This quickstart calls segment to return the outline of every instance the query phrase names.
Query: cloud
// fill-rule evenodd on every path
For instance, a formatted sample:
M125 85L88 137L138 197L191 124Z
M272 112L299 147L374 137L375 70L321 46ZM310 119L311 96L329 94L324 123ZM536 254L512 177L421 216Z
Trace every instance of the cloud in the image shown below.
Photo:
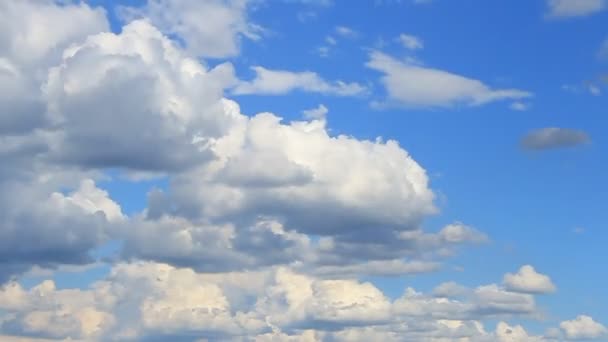
M324 119L329 111L327 107L325 105L321 104L316 108L314 108L302 111L303 116L307 119Z
M193 140L197 136L211 137L221 135L231 119L223 115L222 97L224 88L234 80L233 69L230 64L221 64L210 70L194 60L187 57L155 28L145 21L135 21L124 27L120 34L106 33L89 36L85 43L74 45L66 50L60 65L51 69L45 87L45 99L56 124L61 130L54 135L53 157L63 162L91 167L121 167L144 171L165 171L186 168L211 158L210 154L204 152L204 140Z
M498 322L496 329L496 336L499 342L538 342L547 341L546 339L540 336L530 336L528 333L521 325L511 326L504 322Z
M467 288L454 282L447 282L439 285L433 290L433 295L436 297L446 297L444 298L458 297L466 294L469 292Z
M344 26L337 26L335 29L336 34L337 34L343 37L352 39L357 37L359 35L358 34L354 29Z
M608 60L608 38L606 38L602 44L598 52L598 58L600 58L602 60Z
M58 289L52 281L46 280L28 289L14 282L0 286L0 327L5 334L57 339L110 340L173 340L190 339L229 340L253 339L261 341L298 341L304 337L328 341L386 340L391 341L444 341L463 339L477 342L496 341L542 341L544 337L531 335L522 327L499 322L494 332L486 332L481 320L529 313L534 307L530 296L506 292L494 285L481 286L459 300L429 296L409 288L397 300L391 300L373 284L352 279L326 279L296 272L286 266L253 272L199 273L190 269L149 262L115 264L107 276L82 289ZM564 321L568 329L576 332L570 338L601 336L602 330L587 321L574 328Z
M0 196L0 213L4 219L0 227L0 284L17 274L27 270L34 265L51 268L61 264L84 264L92 262L90 252L106 240L106 230L111 221L123 218L120 207L108 197L107 193L97 188L91 180L84 180L79 188L66 195L51 191L52 182L36 180L22 181L5 179L0 185L3 195ZM19 199L12 198L14 193L20 193ZM55 178L47 173L48 178Z
M50 125L50 120L45 113L45 105L41 98L41 84L44 80L48 68L56 64L61 58L63 50L75 42L79 42L89 35L107 30L109 26L103 9L90 7L84 3L59 5L52 1L41 1L25 0L4 2L0 6L0 105L0 134L22 134ZM52 27L52 30L40 30L44 28Z
M360 95L365 92L365 87L357 83L348 83L341 81L329 82L320 77L317 73L309 71L299 72L295 72L283 70L272 70L259 66L255 66L251 69L256 73L256 77L250 81L242 81L238 83L232 92L237 95L247 95L251 94L264 95L282 95L297 90L306 92L319 93L328 95L345 96L355 96Z
M558 18L580 17L590 15L604 10L608 4L605 0L547 0L548 12L548 16Z
M413 35L405 34L400 34L398 38L398 40L406 49L413 50L423 49L424 45L423 41L419 38Z
M501 100L530 98L532 94L525 91L514 89L493 89L487 86L480 81L468 78L442 70L429 68L407 61L401 61L378 51L370 53L370 58L366 66L385 74L380 79L388 94L386 105L392 104L409 107L451 107L457 105L477 106Z
M3 56L0 65L0 81L11 110L30 115L2 117L0 156L0 318L0 339L61 340L68 339L86 341L281 340L494 341L512 336L535 338L521 327L504 324L487 333L483 325L486 320L535 318L539 311L533 294L515 292L494 283L471 288L443 285L429 295L409 288L396 300L373 284L360 279L365 275L390 276L436 271L459 246L487 241L487 235L458 221L431 233L423 229L427 218L437 212L427 172L398 142L332 134L324 119L285 122L273 113L242 114L237 103L224 97L224 90L241 87L229 62L210 67L196 56L230 56L238 53L238 37L247 34L246 1L208 1L204 3L151 1L137 13L149 19L131 21L118 33L110 33L104 11L79 3L38 0L1 5L13 32L0 32ZM164 190L151 190L145 210L128 215L99 183L108 168L122 174L156 174L168 183ZM287 73L288 89L347 96L364 91L360 85L326 81L314 73ZM77 288L48 279L28 287L18 282L48 276L58 280L66 269L92 270L97 280ZM226 45L202 44L219 26L198 27L203 9L237 26L217 35ZM108 241L119 246L104 262L94 258ZM43 40L37 35L48 27L58 27ZM267 87L281 93L285 85Z
M461 223L453 223L455 224L450 224L443 228L438 234L446 241L452 243L460 243L465 241L476 242L485 242L489 239L486 235L476 230Z
M529 294L511 292L494 284L477 287L474 291L474 298L475 306L472 310L477 314L493 316L514 314L525 315L531 315L535 314L537 310L535 300L533 296Z
M516 101L518 102L513 102L510 106L511 109L517 111L526 111L529 109L530 105L522 102Z
M250 269L292 264L300 271L322 275L395 274L428 272L440 268L440 258L459 245L476 242L478 233L468 228L448 228L432 235L419 229L424 219L436 211L425 170L395 141L370 141L330 134L324 120L284 123L272 113L243 116L237 104L224 98L223 90L232 86L235 80L232 65L224 63L211 69L186 53L146 20L134 20L117 34L92 32L67 46L53 59L41 59L47 76L37 81L43 90L38 96L53 126L4 139L0 152L5 162L0 165L0 211L5 219L0 232L3 236L2 282L33 267L51 268L67 264L81 265L94 262L91 253L109 240L124 242L118 252L124 260L153 260L210 272ZM126 218L118 204L94 184L105 168L170 176L168 190L150 192L148 209ZM320 91L334 91L338 83L321 82ZM6 70L19 69L19 60L15 59ZM10 200L10 193L22 193L20 201ZM33 237L43 238L43 243L29 244Z
M548 276L536 272L536 271L532 266L524 264L516 274L508 273L504 275L503 282L508 290L516 292L542 294L556 292L556 287Z
M75 289L58 290L52 280L46 280L26 291L18 283L9 283L0 289L0 298L8 296L13 298L10 302L2 301L1 309L16 313L5 321L0 318L0 327L4 332L27 336L31 335L41 337L62 339L66 337L71 337L77 339L96 339L111 326L115 323L113 315L102 309L103 303L98 300L92 291L82 291ZM60 303L60 307L56 307L56 303Z
M261 28L249 22L247 15L248 6L251 1L245 0L212 0L208 1L168 0L148 0L145 6L140 8L128 7L121 7L122 16L129 21L134 18L143 17L149 20L165 34L178 36L188 51L198 56L214 58L223 58L237 55L240 51L240 39L244 37L254 40L260 39Z
M435 211L432 192L428 187L428 178L426 173L396 141L366 141L344 136L330 137L323 121L281 123L281 119L269 113L262 113L251 118L241 117L241 123L234 126L231 132L214 143L212 150L219 158L210 164L175 177L171 185L173 200L177 201L182 215L212 219L240 218L264 216L276 217L292 229L311 234L334 235L368 235L373 229L376 239L384 239L391 235L393 230L410 230L415 228L420 219ZM247 175L249 183L269 184L273 178L290 169L298 168L314 175L306 183L276 182L270 186L240 186L236 179L226 180L225 173L231 166L233 160L254 160L265 154L275 155L272 172L264 169L254 169ZM311 210L317 214L310 216Z
M608 329L601 324L594 321L593 318L585 315L579 315L576 319L568 321L564 321L560 323L560 327L568 340L586 340L599 339L608 335Z
M571 147L587 143L589 143L591 140L587 133L583 131L573 129L549 127L550 128L544 128L532 131L522 138L521 144L525 149L534 150L541 150L561 148Z

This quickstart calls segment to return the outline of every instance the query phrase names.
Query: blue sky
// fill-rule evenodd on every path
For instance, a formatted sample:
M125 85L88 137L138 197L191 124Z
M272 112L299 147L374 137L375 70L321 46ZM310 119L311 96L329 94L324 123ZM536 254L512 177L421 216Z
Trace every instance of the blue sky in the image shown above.
M608 120L603 119L608 103L608 0L461 1L433 0L384 0L351 2L335 0L189 0L73 1L29 0L0 4L0 156L0 217L0 340L15 341L269 341L608 341L605 212Z

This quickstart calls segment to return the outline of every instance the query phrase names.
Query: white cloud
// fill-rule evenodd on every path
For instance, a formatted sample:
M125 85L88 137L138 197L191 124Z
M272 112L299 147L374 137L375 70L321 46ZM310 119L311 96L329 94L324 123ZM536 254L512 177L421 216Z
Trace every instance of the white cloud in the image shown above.
M511 326L504 322L498 322L496 329L496 336L499 342L535 342L548 341L541 336L530 336L528 333L521 325Z
M63 50L71 44L79 41L90 34L106 31L109 27L104 10L100 8L91 8L85 3L58 5L55 1L47 0L24 0L22 1L3 1L0 5L0 49L3 56L15 61L22 65L32 66L38 63L50 62L50 59L60 57ZM40 28L53 28L44 30Z
M344 26L337 26L335 29L336 34L346 38L350 38L352 39L357 37L358 35L357 31L354 30L354 29Z
M56 192L51 195L53 200L58 202L60 207L64 207L67 205L74 205L79 207L89 213L94 214L101 212L110 221L115 221L124 219L125 217L122 212L120 206L110 198L107 192L96 187L95 182L91 179L86 179L81 181L79 188L67 196Z
M413 35L407 34L400 34L399 38L398 36L398 41L406 48L410 50L416 50L424 48L424 44L422 40L419 38Z
M477 242L484 242L488 240L488 237L484 234L476 230L461 223L453 223L455 224L450 224L443 228L438 234L446 241L452 243L459 243L464 241Z
M511 109L517 111L527 111L530 107L530 105L526 103L517 101L515 102L513 102L510 106Z
M237 95L255 94L268 95L282 95L296 90L330 95L345 96L355 96L364 93L365 87L357 83L348 83L340 81L329 82L320 77L317 73L309 71L295 72L284 70L272 70L259 66L252 67L257 76L251 81L240 81L233 90L233 93Z
M373 284L352 279L321 278L297 272L287 267L270 268L254 272L200 273L190 269L149 262L115 264L107 276L83 289L57 289L52 281L44 281L28 290L13 281L0 287L0 328L6 334L16 336L34 334L39 338L98 340L145 340L151 337L170 340L205 338L212 340L299 341L360 341L364 340L445 342L454 341L487 342L491 341L512 342L556 341L560 338L551 330L544 336L531 335L523 326L499 322L494 332L487 332L482 322L495 319L524 318L535 310L533 296L508 292L495 285L480 286L472 290L464 288L458 290L459 300L428 295L408 288L400 298L391 300ZM576 320L561 323L566 339L599 339L607 330L587 316L579 316Z
M510 99L519 99L531 97L531 93L516 89L492 89L480 81L437 69L429 68L407 61L401 61L378 51L370 53L370 60L366 63L367 67L379 71L384 74L381 80L388 94L387 105L393 104L410 107L449 107L460 104L471 106L476 106L498 101Z
M494 284L482 286L475 289L474 294L476 305L475 312L476 312L486 315L507 315L511 314L530 315L535 314L537 310L535 300L533 296L529 294L511 292Z
M329 56L330 50L330 48L326 46L321 46L317 48L316 51L319 55L319 56L324 58Z
M103 9L90 7L84 3L59 5L49 0L25 0L21 1L3 1L0 5L0 105L0 133L18 134L27 133L35 129L48 126L50 122L45 112L45 105L41 98L41 83L45 81L48 68L60 61L63 50L70 45L81 41L89 35L107 30L109 26Z
M608 3L604 0L547 0L548 11L548 15L552 17L563 18L587 16L602 11L607 7Z
M597 96L601 95L602 91L601 90L597 85L591 84L589 86L588 84L588 89L591 94L595 96Z
M233 69L230 64L221 64L209 70L195 60L187 57L155 28L145 21L135 21L124 27L120 34L104 33L88 37L85 43L71 46L64 54L61 64L51 69L45 89L45 99L55 122L62 130L56 134L56 141L53 147L55 158L68 163L97 167L122 167L145 171L165 171L188 167L212 157L204 151L204 140L193 141L196 136L211 137L221 135L231 119L223 114L222 94L224 88L234 82Z
M172 185L174 199L185 209L183 213L195 216L203 215L209 219L249 215L261 215L279 217L289 227L302 232L327 235L364 234L373 227L377 238L389 238L378 233L396 230L411 230L421 218L435 211L432 192L428 187L428 178L425 172L396 141L365 141L345 136L332 137L328 134L324 121L281 123L281 119L269 113L263 113L250 118L242 117L240 125L235 125L229 134L214 143L212 150L219 158L208 166L202 167L177 177ZM252 160L264 155L274 156L273 168L269 171L261 169L248 175L247 187L224 178L234 160ZM288 181L284 183L273 181L274 176L291 169L298 169L311 175L308 181L295 183ZM312 209L317 215L308 215ZM259 187L265 183L273 186Z
M75 186L84 175L77 173L53 173L34 164L31 171L20 166L16 169L22 172L4 178L0 185L0 212L3 218L0 228L0 259L2 260L0 270L0 284L35 265L53 268L60 264L80 265L92 262L90 252L106 240L106 228L110 223L109 219L116 219L120 214L120 207L107 197L106 193L85 180L85 186L67 195L55 192L57 185L65 187ZM30 179L26 174L32 171L41 172L40 176ZM69 177L73 177L76 184L70 184ZM21 195L17 197L12 195L16 193Z
M593 318L585 315L579 315L575 320L565 321L560 323L560 327L563 331L567 339L572 340L586 340L597 339L608 336L608 329L601 324L593 320Z
M527 293L537 293L539 294L555 292L556 288L549 277L543 274L538 273L531 265L523 265L516 274L508 273L504 275L503 282L507 289L511 291Z
M19 304L11 306L0 305L4 309L16 314L8 317L8 321L4 322L0 319L0 326L8 333L22 334L54 338L60 338L71 337L77 339L96 339L115 323L113 315L103 309L104 303L90 291L81 291L77 289L70 289L58 290L53 281L46 280L27 291L15 283L9 283L0 289L0 298L8 293L19 294Z
M329 111L327 107L325 105L321 104L318 107L302 111L303 116L307 119L324 119Z
M22 100L27 93L34 99L23 106L25 112L37 113L23 122L1 119L10 126L0 138L0 315L0 339L34 336L30 340L63 339L93 341L201 338L213 340L298 340L493 341L509 329L524 337L523 328L503 326L495 332L485 332L482 319L525 318L537 312L534 296L491 285L470 289L445 286L430 295L410 289L395 301L373 284L357 279L364 275L394 275L434 271L457 245L487 241L485 234L458 222L431 234L422 229L425 218L437 212L426 171L396 141L366 140L344 135L332 135L323 120L285 122L271 113L244 116L235 102L223 98L225 89L233 87L236 81L230 63L210 68L188 54L226 56L238 53L238 36L250 34L245 1L208 1L204 3L150 1L142 13L152 19L132 21L117 34L108 32L104 12L81 4L40 0L2 4L2 14L17 30L0 38L4 58L0 61L1 87L10 90L5 96ZM130 216L124 215L119 204L95 184L108 168L143 174L168 175L169 188L150 192L146 210ZM110 274L84 288L62 288L49 279L28 289L11 280L19 273L40 277L56 268L60 270L94 267L93 251L110 240L123 242L115 257L126 261L110 264ZM326 81L316 74L281 72L277 86L274 71L265 69L271 84L244 83L275 94L297 89L339 95L351 95L365 91L361 85ZM200 16L203 6L220 6L210 10L222 24L203 25ZM218 35L223 44L203 43L226 22L237 25ZM152 25L153 21L186 45L186 52ZM42 40L38 34L53 24L60 32ZM314 116L323 116L327 109L321 105ZM24 43L11 39L21 36L31 37Z
M247 15L249 0L214 0L200 1L178 0L149 0L143 8L123 8L123 14L128 20L137 17L144 17L149 19L152 23L166 34L177 35L184 43L186 49L195 55L214 58L223 58L237 55L240 50L240 39L244 37L255 40L260 38L259 33L261 29L257 26L249 22Z
M457 297L468 293L469 292L467 288L454 282L448 282L438 285L433 291L433 295L437 297L444 297L448 298L453 297Z

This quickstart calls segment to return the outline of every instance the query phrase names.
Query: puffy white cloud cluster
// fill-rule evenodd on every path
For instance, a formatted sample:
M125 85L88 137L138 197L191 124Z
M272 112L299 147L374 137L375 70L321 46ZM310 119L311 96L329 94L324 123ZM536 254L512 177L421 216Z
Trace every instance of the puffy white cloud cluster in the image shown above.
M123 241L122 258L152 260L214 272L288 264L300 270L322 275L395 274L426 272L439 268L441 256L459 244L485 241L484 234L458 223L436 233L425 233L421 228L424 218L436 212L426 172L396 141L369 141L343 135L331 136L324 117L284 124L275 114L263 113L249 117L241 114L238 104L224 97L224 91L238 83L230 62L209 68L152 25L157 21L152 12L163 6L187 6L183 3L150 2L141 14L152 18L131 21L118 33L109 32L104 11L80 4L33 0L4 6L3 16L10 29L3 32L3 76L24 78L22 83L7 79L3 86L17 91L10 98L36 105L7 109L3 114L0 155L8 162L0 165L0 212L2 216L2 281L33 266L48 267L91 262L91 252L108 241ZM137 215L125 216L117 203L95 185L95 179L102 179L104 170L115 168L145 174L165 175L171 181L168 191L151 191L147 210ZM246 6L244 2L217 2L208 6ZM28 120L15 113L27 107ZM53 34L43 39L40 35L53 26ZM22 194L16 201L11 194Z
M486 331L481 321L486 318L508 319L519 313L534 313L537 309L531 295L511 292L494 284L464 290L469 293L456 298L427 295L408 288L401 297L391 300L372 284L351 279L329 280L299 273L283 266L255 272L199 273L186 268L178 268L163 264L146 262L115 265L107 278L96 282L86 289L57 289L52 281L44 281L28 290L13 281L0 288L0 309L7 313L0 318L0 327L4 332L15 335L20 334L60 339L70 337L75 339L112 341L147 340L190 340L201 339L235 341L364 341L369 339L395 341L553 341L560 337L534 336L518 325L513 326L501 321L493 332ZM566 339L598 338L605 334L605 328L587 316L580 316L576 320L562 322L560 326Z

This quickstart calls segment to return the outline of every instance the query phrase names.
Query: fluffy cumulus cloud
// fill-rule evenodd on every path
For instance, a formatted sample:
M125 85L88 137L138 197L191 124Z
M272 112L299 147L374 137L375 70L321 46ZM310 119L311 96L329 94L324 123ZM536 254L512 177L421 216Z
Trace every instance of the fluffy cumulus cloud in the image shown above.
M55 339L110 340L130 341L141 340L193 340L197 339L243 341L361 341L372 339L395 341L547 341L552 339L531 334L519 325L513 326L500 321L494 332L488 332L479 320L485 317L508 317L518 310L529 311L535 309L521 304L530 301L526 295L511 293L492 284L470 290L470 297L462 296L458 299L430 296L408 288L400 298L391 300L371 283L349 279L329 280L295 272L289 268L281 267L256 272L200 273L163 264L146 262L114 265L108 276L83 289L58 289L52 281L44 281L28 290L13 281L0 287L0 308L4 314L0 318L0 326L6 334L32 336ZM585 315L574 321L563 322L561 327L569 339L599 337L606 329ZM480 312L479 308L498 307L502 309Z
M513 274L509 273L505 275L503 281L506 287L512 291L528 293L548 293L553 292L557 289L549 277L543 274L538 273L531 265L523 265L517 273Z
M271 70L257 65L252 68L256 75L255 79L248 81L240 81L233 90L233 94L240 95L256 94L265 95L279 95L288 93L294 91L299 91L341 96L352 96L359 95L365 92L366 88L358 83L354 82L335 81L331 82L320 77L317 73L309 71L295 72L284 70Z
M561 322L560 327L563 331L567 339L572 340L584 340L599 339L608 336L608 329L601 324L593 320L593 318L585 315L581 315L572 320Z
M480 81L446 71L425 66L413 61L400 60L378 51L372 51L366 66L383 74L381 81L387 93L387 99L381 103L376 103L377 106L386 106L394 105L410 107L449 107L457 105L477 106L497 101L522 99L531 97L532 93L517 89L494 89Z
M552 17L563 18L587 16L601 11L608 8L608 2L605 0L547 0L548 11L548 15Z
M44 112L44 103L40 100L41 92L40 84L45 78L45 72L48 67L56 64L61 57L63 49L91 34L108 30L108 25L103 9L93 9L83 4L58 7L50 0L26 0L22 1L3 1L0 5L0 113L0 134L19 134L50 124Z
M53 153L58 160L93 167L123 167L140 170L164 171L186 167L211 157L200 148L207 137L219 136L231 120L224 115L221 99L223 89L233 78L232 65L223 64L209 70L195 60L186 57L165 37L146 21L135 21L124 27L121 34L105 33L89 36L83 43L72 46L64 52L62 61L49 72L45 95L50 114L62 129L57 135ZM205 137L195 141L196 136Z
M134 20L117 34L80 27L68 27L85 32L69 34L73 41L38 61L38 84L41 115L48 118L48 127L5 137L1 153L12 162L2 165L4 252L3 280L33 265L51 266L57 263L83 263L91 260L90 251L109 240L124 240L123 258L150 259L207 271L216 271L295 263L324 275L334 271L349 274L360 272L401 274L432 271L438 267L435 257L459 244L479 241L481 234L469 228L448 227L438 234L426 234L419 228L425 217L436 211L425 170L395 141L366 141L347 136L330 136L323 117L300 122L284 123L271 112L245 117L236 103L223 98L223 91L235 84L232 66L226 62L211 69L187 54L147 20ZM149 193L149 208L139 215L124 217L119 206L93 182L103 168L120 168L141 172L160 172L170 176L170 190ZM34 2L29 10L84 17L87 21L104 13L83 5L56 5L51 2ZM41 244L27 244L35 236L46 236ZM22 193L23 201L10 200L9 193ZM102 14L98 30L106 29Z
M0 198L0 212L3 218L0 231L0 283L9 279L12 275L26 270L33 265L48 267L64 264L84 264L92 261L90 253L94 248L108 239L106 228L113 223L123 219L120 207L108 197L106 192L97 188L92 180L85 180L72 192L65 194L51 190L58 184L68 185L67 181L58 180L59 176L48 174L49 180L8 180L0 184L1 193ZM14 194L21 194L16 198Z
M521 146L526 149L533 150L541 150L561 148L572 147L590 142L591 140L589 136L585 131L567 128L549 127L531 131L521 139Z

